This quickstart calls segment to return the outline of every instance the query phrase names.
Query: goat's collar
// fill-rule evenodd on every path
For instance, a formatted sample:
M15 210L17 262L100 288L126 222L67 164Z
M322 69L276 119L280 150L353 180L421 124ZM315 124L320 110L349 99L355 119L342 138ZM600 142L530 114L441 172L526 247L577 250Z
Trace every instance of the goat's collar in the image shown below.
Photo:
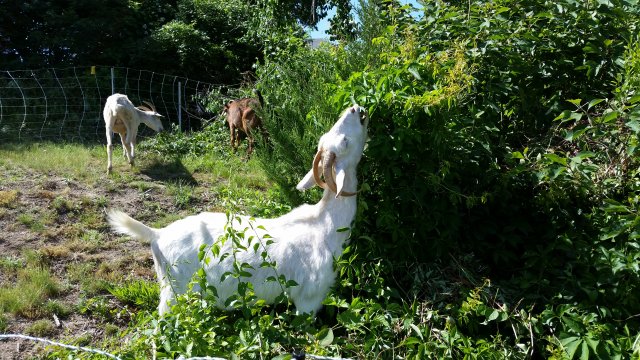
M343 191L340 192L339 196L348 197L355 196L358 192L359 191L353 192L348 192L343 190ZM338 196L337 194L336 198Z

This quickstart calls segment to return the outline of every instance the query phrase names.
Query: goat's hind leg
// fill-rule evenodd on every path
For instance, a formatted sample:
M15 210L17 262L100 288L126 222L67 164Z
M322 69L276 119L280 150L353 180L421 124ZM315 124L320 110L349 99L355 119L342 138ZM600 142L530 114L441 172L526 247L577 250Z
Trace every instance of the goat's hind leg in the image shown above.
M137 133L137 129L138 128L134 127L127 133L127 139L128 139L127 143L129 146L130 161L129 162L132 167L134 166L135 156L135 149Z
M106 130L107 146L107 154L108 158L107 171L107 175L109 175L112 171L112 153L113 149L112 138L113 134L111 130L112 129L107 128Z
M249 159L253 151L254 145L255 140L252 134L248 133L247 137L248 143L248 147L246 156L247 160Z
M129 144L127 140L127 133L119 133L123 148L123 155L127 160L129 164L132 164L132 157L130 148Z
M233 150L234 154L235 153L239 144L239 137L238 130L235 126L231 125L230 126L230 134L231 146Z

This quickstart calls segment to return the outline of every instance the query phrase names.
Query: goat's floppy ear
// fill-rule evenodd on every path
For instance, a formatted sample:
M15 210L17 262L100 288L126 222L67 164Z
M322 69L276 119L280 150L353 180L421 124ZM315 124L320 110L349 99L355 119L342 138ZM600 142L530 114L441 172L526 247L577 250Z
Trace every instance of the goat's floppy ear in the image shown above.
M312 187L316 184L314 178L313 169L311 169L298 184L297 183L296 189L303 191L308 189Z
M336 175L335 174L336 189L336 199L338 196L338 194L341 194L344 187L344 183L346 175L345 169L344 168L341 163L337 162L336 162L334 167Z

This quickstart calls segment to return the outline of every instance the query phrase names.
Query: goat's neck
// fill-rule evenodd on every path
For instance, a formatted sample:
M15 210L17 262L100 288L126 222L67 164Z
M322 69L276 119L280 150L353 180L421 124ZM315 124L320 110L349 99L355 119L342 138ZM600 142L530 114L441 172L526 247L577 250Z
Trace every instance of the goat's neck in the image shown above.
M333 236L328 237L334 241L327 243L327 245L335 256L341 254L344 241L349 237L350 231L344 231L338 232L339 229L350 228L356 213L357 203L356 195L352 196L338 196L336 199L336 195L332 190L325 189L323 196L318 205L320 214L325 217L326 223L330 224L329 229ZM347 172L345 180L346 185L344 191L355 193L357 186L357 180L355 174Z

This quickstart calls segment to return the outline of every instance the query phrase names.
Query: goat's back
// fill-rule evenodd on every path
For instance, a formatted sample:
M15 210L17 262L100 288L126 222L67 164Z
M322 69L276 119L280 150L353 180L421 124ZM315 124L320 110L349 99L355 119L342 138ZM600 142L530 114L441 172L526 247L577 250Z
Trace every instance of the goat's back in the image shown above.
M235 247L233 240L220 238L228 231L224 229L227 219L224 213L203 213L179 220L160 230L158 238L151 244L159 279L169 279L172 288L178 293L185 292L193 276L200 267L204 266L208 283L215 286L219 295L218 307L225 308L224 301L230 296L237 294L238 279L228 275L224 281L220 281L225 274L234 273L234 263L245 266L243 270L252 275L239 280L252 283L256 295L270 304L284 290L279 283L268 279L282 274L287 280L293 280L299 285L289 290L296 304L309 293L317 293L318 289L328 289L334 283L333 266L333 253L323 242L327 229L320 228L311 230L310 223L316 221L314 205L304 205L283 217L272 219L250 219L244 216L238 216L233 222L233 226L238 236L245 235L240 241L246 249ZM210 258L207 266L199 261L198 253L203 244L206 250L205 256ZM214 257L210 248L215 242L219 255ZM275 262L276 268L264 267L264 262ZM309 213L309 217L299 216L300 212Z

